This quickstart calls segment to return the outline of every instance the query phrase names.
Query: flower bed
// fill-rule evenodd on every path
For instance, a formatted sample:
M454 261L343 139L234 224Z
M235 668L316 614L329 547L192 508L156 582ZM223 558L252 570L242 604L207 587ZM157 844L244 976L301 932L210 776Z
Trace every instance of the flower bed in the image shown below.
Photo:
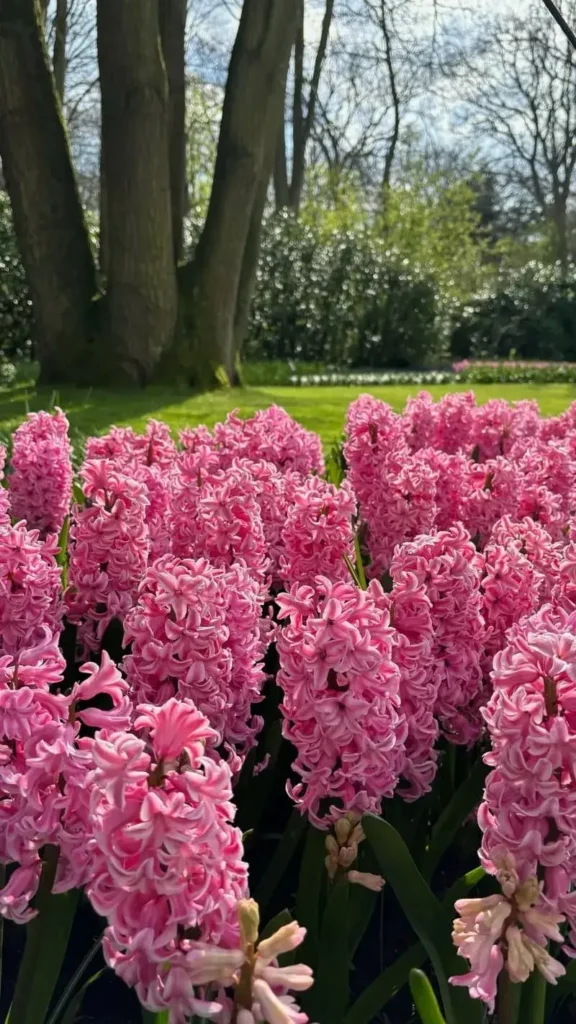
M562 1022L573 990L576 930L576 403L558 418L542 419L534 402L476 404L473 393L447 395L437 404L423 391L400 414L366 394L348 407L345 444L324 463L320 440L275 406L244 421L233 414L213 429L184 429L176 444L165 425L151 420L143 436L122 428L86 442L84 461L74 474L65 414L32 413L15 434L0 503L0 859L6 873L0 892L0 915L28 930L27 950L9 994L11 1023L63 1024L79 1012L97 956L158 1024L213 1020L221 1024L370 1024L384 1013L393 1024L404 1024L413 1014L408 982L423 1022L480 1024L495 1008L499 1024L509 1024L510 998L521 998L518 1020L544 1024L545 984L560 985L545 1021ZM68 940L74 919L99 937L85 953ZM442 1012L424 975L413 971L429 959L441 994ZM127 1020L106 1004L96 1019Z
M516 361L515 360L503 361L463 360L454 364L452 368L457 380L472 383L534 383L538 384L559 383L576 383L576 363L558 362Z

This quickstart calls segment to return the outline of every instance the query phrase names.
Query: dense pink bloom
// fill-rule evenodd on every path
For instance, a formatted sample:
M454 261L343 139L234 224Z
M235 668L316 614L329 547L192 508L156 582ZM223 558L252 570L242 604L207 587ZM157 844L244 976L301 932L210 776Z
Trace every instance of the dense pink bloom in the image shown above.
M46 629L58 634L61 624L62 612L60 596L61 580L61 571L56 561L57 545L57 535L49 535L45 541L40 540L37 531L29 531L22 522L13 527L8 526L0 527L0 652L15 655L22 649L33 645L44 637Z
M130 428L112 427L107 435L89 439L86 445L86 460L105 459L112 461L117 470L122 470L127 476L144 484L147 499L146 518L150 539L149 558L153 559L168 552L171 547L169 524L169 514L177 454L177 448L166 425L156 420L149 420L144 434L138 435Z
M28 414L26 421L13 434L13 446L9 482L12 513L15 520L24 520L30 529L37 529L43 536L52 532L59 533L70 507L73 476L71 457L72 450L68 435L69 424L66 416L59 408L53 414L42 412Z
M402 569L401 557L392 567L393 588L390 597L390 610L391 620L397 633L397 642L393 650L393 657L400 671L400 693L402 709L406 717L407 733L405 748L405 761L402 771L404 781L399 791L406 798L415 799L430 790L436 771L437 754L435 750L439 729L435 713L440 677L434 670L434 637L431 601L427 594L425 584L412 572Z
M228 469L204 473L198 471L197 480L191 479L192 489L187 500L180 501L181 492L187 485L177 486L173 495L170 522L172 533L172 552L180 557L207 558L216 567L228 567L238 560L242 561L263 588L270 564L258 497L259 489L248 468L241 461L234 461Z
M400 580L407 574L411 574L430 602L433 636L433 676L431 692L436 692L435 712L445 734L452 742L469 744L477 739L482 728L478 710L482 680L481 664L484 647L485 626L482 616L480 586L483 562L462 525L458 523L449 530L421 537L398 548L391 566L391 578Z
M383 796L392 796L403 765L407 727L399 702L400 673L392 657L396 638L389 624L388 601L379 584L373 580L367 591L360 591L354 584L317 577L314 586L293 586L289 593L278 596L280 615L290 617L277 639L281 666L277 681L283 690L284 735L295 745L298 755L293 767L303 781L288 789L297 804L321 828L347 811L379 810Z
M306 430L282 408L272 405L266 409L258 410L253 417L243 421L234 411L228 415L225 422L216 424L213 434L204 426L182 431L180 437L185 448L193 451L199 448L210 448L217 452L221 467L226 469L236 458L245 458L254 461L268 461L281 470L295 470L304 475L314 472L323 473L324 463L320 438L315 434Z
M148 561L150 540L146 517L148 501L144 484L116 468L109 459L86 461L81 469L86 505L74 505L70 534L69 587L66 596L67 618L78 625L78 637L82 648L88 652L98 650L106 628L114 618L123 621L133 604Z
M196 943L213 943L233 948L237 945L236 903L247 893L247 869L242 859L241 835L232 825L233 812L230 768L206 754L218 737L191 701L171 699L161 708L141 705L134 732L114 732L95 739L93 746L95 768L90 779L90 812L93 825L93 861L86 891L97 912L109 921L102 947L108 963L129 985L134 986L141 1002L152 1010L171 1009L173 1021L183 1022L187 1015L204 1012L208 1005L193 988Z
M355 514L356 504L350 486L345 480L339 489L317 477L311 477L293 492L282 533L284 552L280 559L281 574L287 586L296 583L312 583L317 575L324 575L332 580L349 579L350 574L344 557L353 562L355 557L352 518Z
M132 652L126 659L126 671L138 699L159 705L173 695L192 699L216 731L220 742L242 753L251 746L262 720L251 714L251 705L259 700L264 675L262 670L265 636L261 624L260 586L240 561L227 569L215 567L206 560L183 560L167 555L150 567L144 577L136 606L125 621L125 639Z

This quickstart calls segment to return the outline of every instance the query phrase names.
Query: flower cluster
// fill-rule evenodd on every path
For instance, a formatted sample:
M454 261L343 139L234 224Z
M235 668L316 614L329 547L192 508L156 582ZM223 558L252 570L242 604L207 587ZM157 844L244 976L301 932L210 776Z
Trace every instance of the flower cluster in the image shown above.
M37 529L42 536L54 532L58 534L69 511L72 492L73 471L71 461L72 448L68 436L69 425L66 416L59 408L53 414L42 412L29 414L26 421L14 432L10 475L9 479L11 508L14 519L25 521L29 529Z
M389 624L388 601L378 581L372 581L365 592L350 584L317 577L313 586L295 586L277 598L281 616L290 618L277 639L281 668L277 679L283 691L284 735L296 746L297 758L293 767L303 780L290 789L296 802L319 828L347 811L379 810L383 797L392 795L403 765L407 727L400 700L400 674L393 657L394 633Z

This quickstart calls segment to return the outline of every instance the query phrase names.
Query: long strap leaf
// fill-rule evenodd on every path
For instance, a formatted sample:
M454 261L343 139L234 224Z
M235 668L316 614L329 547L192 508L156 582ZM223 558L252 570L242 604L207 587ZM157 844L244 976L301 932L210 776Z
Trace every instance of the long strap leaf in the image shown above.
M421 942L417 942L405 952L392 964L381 973L360 995L349 1011L345 1019L345 1024L368 1024L378 1016L382 1009L407 982L410 970L421 966L427 959L426 949ZM485 873L482 868L477 868L465 875L454 884L443 898L442 904L449 912L456 900L462 898L481 881Z
M325 877L325 847L326 833L308 825L308 831L302 859L296 901L296 912L295 917L299 924L307 929L306 937L300 949L301 960L315 969L317 960L320 930L320 905L323 885Z
M432 892L417 867L406 845L398 833L385 821L373 815L366 815L363 819L363 828L379 862L383 876L392 887L410 924L424 945L433 965L440 989L447 1024L481 1024L483 1013L482 1008L470 998L464 989L452 988L448 982L448 976L462 973L465 968L464 961L457 956L451 940L452 918Z
M314 986L303 1003L304 1007L319 1024L343 1024L349 997L349 980L350 962L348 942L348 910L349 884L346 878L333 883L321 926L318 960Z
M422 1024L446 1024L445 1020L440 1010L435 994L428 978L421 970L413 969L410 973L409 979L411 992L417 1012L418 1011Z
M429 880L441 859L469 814L481 800L487 769L482 760L478 759L475 763L462 785L458 788L433 827L431 840L427 850L422 859L421 868L423 876Z
M255 893L255 899L259 904L261 912L265 909L272 898L300 843L306 824L306 819L296 808L292 814L271 860Z
M55 847L47 847L45 854L39 889L35 902L38 914L27 926L26 944L18 975L13 1000L8 1019L11 1024L44 1024L63 963L80 893L76 890L58 895L51 893L55 877L59 850Z

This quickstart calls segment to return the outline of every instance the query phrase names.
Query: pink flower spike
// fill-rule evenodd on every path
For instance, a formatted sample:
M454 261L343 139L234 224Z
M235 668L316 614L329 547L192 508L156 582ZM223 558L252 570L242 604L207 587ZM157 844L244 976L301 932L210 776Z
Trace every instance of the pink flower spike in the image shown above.
M305 1022L309 1021L306 1015L299 1015L295 1017L289 1010L287 1006L283 1003L282 998L277 996L272 990L265 980L257 979L253 983L254 997L259 1005L265 1020L270 1024L298 1024L299 1021Z
M187 754L192 765L205 753L206 745L212 745L218 741L218 734L209 726L206 718L189 699L179 700L172 698L160 707L142 704L137 707L138 715L133 726L136 730L149 729L152 746L157 760L170 763L178 760L183 753Z
M273 935L266 939L261 940L258 946L258 955L268 961L275 959L282 954L290 952L297 948L304 940L306 933L306 929L298 925L298 922L292 922L279 928Z

